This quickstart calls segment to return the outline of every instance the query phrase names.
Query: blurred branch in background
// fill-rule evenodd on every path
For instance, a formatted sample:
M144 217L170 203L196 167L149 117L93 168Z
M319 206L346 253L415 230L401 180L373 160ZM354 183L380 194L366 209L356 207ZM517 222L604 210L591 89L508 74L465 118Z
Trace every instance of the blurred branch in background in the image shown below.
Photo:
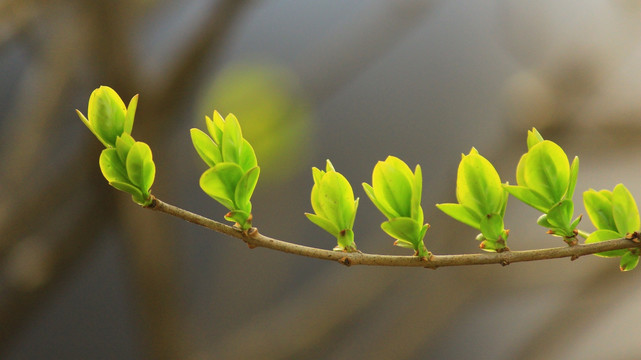
M40 9L37 4L41 2L37 0L6 0L0 4L0 51L10 41L18 36L32 25L32 21L37 17Z
M177 304L176 264L171 233L162 222L136 215L136 211L118 209L98 176L87 182L85 164L94 163L95 153L86 141L70 143L72 132L61 131L60 119L73 119L69 96L76 92L68 85L88 82L82 76L90 73L91 87L95 82L113 84L126 93L152 88L145 100L145 108L157 110L147 117L155 120L141 126L146 135L165 142L169 137L167 126L174 110L185 98L178 95L194 87L198 68L204 64L208 54L221 47L226 33L247 2L241 1L219 1L211 10L211 15L194 30L192 41L184 41L181 60L170 67L169 76L157 77L167 82L161 86L144 84L152 79L142 79L135 70L140 60L133 57L130 32L145 12L135 11L139 3L126 1L110 2L77 2L61 7L53 3L30 1L8 1L0 5L3 18L0 38L3 50L10 41L26 44L30 51L11 112L4 116L0 189L0 253L3 272L1 314L2 331L0 339L4 350L11 338L18 335L31 314L93 242L113 215L123 212L121 219L137 218L137 223L124 227L128 232L126 247L139 308L149 355L156 359L186 358L183 329ZM34 219L46 218L55 209L65 216L66 227L55 231L33 228ZM150 12L162 7L162 2L142 5ZM83 155L63 159L67 153ZM36 279L25 279L35 271ZM67 149L57 154L50 149ZM29 263L37 270L29 270Z
M315 102L320 103L324 101L369 68L369 66L391 51L425 19L438 6L439 0L401 0L403 1L385 2L369 7L348 23L331 29L322 39L313 43L299 55L293 67L300 77L309 95Z

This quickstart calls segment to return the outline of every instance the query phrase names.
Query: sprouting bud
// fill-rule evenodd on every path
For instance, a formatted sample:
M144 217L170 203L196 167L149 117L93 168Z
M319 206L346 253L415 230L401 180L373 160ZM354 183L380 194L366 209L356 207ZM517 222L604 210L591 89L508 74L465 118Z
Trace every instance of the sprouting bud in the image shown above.
M306 213L308 219L337 238L337 245L333 250L348 251L356 251L356 246L354 240L353 226L355 218L359 200L354 198L353 190L347 179L341 174L336 172L331 162L327 159L326 166L326 172L317 168L313 168L313 173L314 185L311 192L311 203L315 214Z
M111 88L107 86L101 86L92 92L89 101L87 118L78 110L76 110L79 117L98 139L108 148L115 147L116 139L124 133L130 135L132 130L136 108L139 95L135 95L131 100L127 108L119 95Z

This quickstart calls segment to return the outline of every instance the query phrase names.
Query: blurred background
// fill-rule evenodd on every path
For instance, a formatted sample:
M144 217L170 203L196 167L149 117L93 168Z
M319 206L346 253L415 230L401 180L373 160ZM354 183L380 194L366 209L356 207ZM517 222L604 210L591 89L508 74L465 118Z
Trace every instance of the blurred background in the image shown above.
M217 110L236 114L256 151L262 172L254 197L254 223L263 234L301 244L331 249L336 240L306 220L303 213L310 210L311 166L323 167L327 157L350 181L361 201L355 227L357 247L369 253L409 254L378 228L384 218L367 199L359 183L370 181L374 164L391 154L424 168L423 207L431 227L425 243L435 254L478 253L475 231L438 212L432 204L455 201L455 176L460 156L474 146L496 166L503 180L514 183L516 162L525 149L526 131L532 127L581 158L576 213L584 212L579 195L588 188L611 189L621 181L640 199L641 183L637 169L641 152L641 66L641 0L450 1L439 0L353 1L138 0L86 1L1 0L0 5L0 358L10 359L640 359L641 270L621 274L617 260L586 257L580 259L431 270L342 266L262 249L249 250L244 243L132 204L130 197L109 187L101 176L97 161L102 146L74 114L76 108L85 113L90 92L100 85L112 86L126 101L140 94L133 136L152 147L158 172L152 193L164 201L219 220L227 211L203 193L197 183L205 166L192 147L188 129L205 128L204 117ZM535 224L538 213L512 199L508 205L509 246L516 250L564 245ZM594 230L586 216L579 228Z

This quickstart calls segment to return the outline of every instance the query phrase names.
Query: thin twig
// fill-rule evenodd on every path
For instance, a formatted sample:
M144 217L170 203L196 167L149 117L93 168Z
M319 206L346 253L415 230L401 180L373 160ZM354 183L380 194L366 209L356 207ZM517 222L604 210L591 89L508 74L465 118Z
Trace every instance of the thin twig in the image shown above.
M168 214L230 236L243 240L252 248L257 247L263 247L287 253L319 259L336 261L347 266L356 265L416 267L439 268L437 267L494 264L506 265L517 262L544 260L569 257L576 260L580 256L593 254L606 251L641 247L641 243L625 238L590 244L563 247L518 251L508 251L500 253L490 253L447 255L434 255L428 260L415 256L401 256L370 254L355 252L349 253L315 248L287 242L262 235L254 228L245 233L238 229L166 203L155 198L153 202L148 208Z

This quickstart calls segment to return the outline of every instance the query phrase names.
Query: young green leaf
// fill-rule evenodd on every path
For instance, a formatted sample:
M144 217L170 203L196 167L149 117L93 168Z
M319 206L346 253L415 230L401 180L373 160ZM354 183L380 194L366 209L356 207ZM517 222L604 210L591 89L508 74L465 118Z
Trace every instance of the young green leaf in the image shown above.
M125 107L124 103L117 93L109 87L105 86L101 86L93 91L90 97L88 107L87 118L78 109L76 111L79 117L95 136L107 147L115 147L116 139L124 133L130 134L133 126L134 118L138 99L137 95L133 97L129 104L129 108Z
M410 218L404 217L396 218L382 223L381 227L387 234L396 239L403 240L410 243L415 244L417 243L417 235L419 234L421 227L417 222Z
M416 255L426 258L429 254L424 245L423 240L429 225L423 225L424 215L420 204L422 192L422 175L421 168L417 164L414 174L407 164L395 156L389 156L383 161L379 161L375 166L372 177L372 186L363 182L363 188L370 199L379 210L387 217L388 221L382 224L383 230L397 239L396 245L404 247L410 247L415 250Z
M420 165L417 164L415 168L412 184L411 207L411 217L417 221L421 225L424 221L424 216L423 211L421 206L422 186L422 171Z
M253 148L247 140L243 138L239 156L239 164L244 171L248 171L253 168L257 166L257 161L255 153Z
M424 245L422 235L424 236L426 231L429 227L428 225L422 226L413 219L405 217L391 219L381 224L381 228L389 235L398 240L394 245L402 247L409 247L408 244L411 244L411 248L415 250L415 255L421 257L428 258L429 254Z
M385 162L378 162L373 172L372 185L376 197L379 201L387 203L397 216L394 217L411 217L412 191L412 181L408 178L406 170L411 174L411 172L405 163L399 164L398 159L390 155Z
M612 208L612 193L607 190L596 191L591 189L583 193L583 202L589 217L594 225L598 229L609 230L618 232L616 224L614 220Z
M126 111L123 133L126 134L130 135L132 131L133 127L135 114L137 107L138 99L138 95L136 95L131 99Z
M124 133L116 139L115 147L122 164L126 163L127 156L132 146L134 145L135 141L132 136L126 133Z
M248 230L251 226L252 218L251 214L252 206L250 200L255 188L260 172L255 153L250 143L242 137L242 132L239 122L233 114L229 114L225 120L217 111L213 111L213 118L205 117L207 130L210 136L198 129L191 129L191 137L195 148L200 156L210 168L201 176L200 183L202 189L210 196L230 210L226 220L235 221L241 229Z
M130 181L127 175L127 171L116 150L117 149L109 148L102 151L99 159L99 163L101 171L103 175L108 182L114 182L129 183Z
M638 209L635 201L628 189L622 184L618 184L614 189L612 193L612 212L615 223L619 233L623 235L639 231L641 226L640 222Z
M211 168L203 173L200 179L200 185L204 192L219 202L229 210L237 210L234 202L235 198L235 193L237 185L243 175L241 168L236 164L227 162L223 162Z
M528 131L527 139L527 143L528 149L530 149L535 145L539 143L544 141L544 140L540 133L534 128L531 128L533 129Z
M574 208L572 198L578 176L579 164L578 156L574 158L571 166L563 149L552 141L546 140L533 128L528 134L527 142L528 152L521 157L516 172L517 186L505 185L505 189L513 196L545 214L538 219L538 224L549 228L551 234L563 237L568 244L573 245L577 243L576 238L578 231L576 227L581 220L581 216L572 220Z
M459 203L476 212L480 218L488 214L500 212L503 202L504 194L504 190L498 174L490 162L479 154L477 150L473 148L468 155L463 155L462 159L459 165L457 177L457 198Z
M383 215L389 219L398 217L400 216L384 199L379 200L375 195L373 187L366 183L362 183L363 188L367 196Z
M621 234L610 230L598 230L590 234L590 236L586 239L585 243L588 244L610 240L618 239L621 238ZM615 250L594 254L602 257L618 257L623 255L628 251L623 249L621 250Z
M208 131L215 143L219 146L222 144L223 131L225 122L223 118L218 111L214 111L213 118L206 117L206 123Z
M229 114L226 118L223 130L221 149L224 162L231 162L236 164L240 164L240 152L243 140L240 126L237 119L233 114Z
M449 203L443 204L436 204L437 208L456 220L479 230L481 229L480 226L481 217L477 213L472 210L467 209L464 205Z
M338 245L334 250L351 251L356 251L356 246L354 240L353 226L358 205L358 199L355 200L352 188L346 178L341 174L336 172L331 162L327 159L325 172L316 168L312 169L314 184L311 193L311 203L315 214L305 214L310 221L327 231L336 237Z
M193 127L190 132L193 145L197 152L203 160L209 167L213 167L218 163L222 162L222 156L219 148L209 136L202 131Z
M576 155L570 167L570 175L568 188L564 196L564 198L568 199L572 199L576 185L576 183L578 178L579 164L579 159Z
M124 132L124 126L126 115L126 108L124 103L115 91L109 87L102 86L92 92L90 97L88 111L87 115L94 129L100 136L104 140L112 146L115 146L116 137Z
M524 186L504 185L504 188L513 196L524 203L529 205L534 208L542 212L546 212L549 210L550 204L548 200L544 196L533 190L529 188Z
M139 189L132 185L128 183L124 183L116 181L113 181L108 184L119 190L131 194L133 201L138 204L143 206L147 206L151 203L151 199L143 194Z
M620 262L620 270L623 271L628 271L633 270L638 264L640 255L638 247L637 249L632 250L627 252L621 257Z
M136 142L131 147L128 153L126 163L127 174L132 184L141 190L146 196L153 183L155 176L155 166L152 159L152 152L148 145L142 142Z
M570 167L567 157L562 149L556 144L550 141L546 140L534 146L529 150L525 165L524 175L526 186L541 195L547 200L550 207L561 200L567 191L569 183Z
M341 230L331 221L328 219L315 214L305 213L306 217L313 223L320 227L334 236L338 237Z
M110 148L102 150L99 163L102 173L109 183L110 185L119 190L131 194L134 202L144 206L148 205L150 201L148 194L144 195L142 191L132 184L127 176L127 172L125 166L121 161L116 149Z
M250 199L253 193L257 183L259 177L260 169L259 167L255 167L243 174L236 187L235 193L234 197L236 206L240 209L246 212L251 213L251 204Z
M487 240L480 245L485 250L492 251L505 248L505 241L508 233L504 228L503 216L507 202L507 193L496 170L490 162L478 153L473 147L468 155L463 155L458 168L456 193L459 204L436 204L438 208L454 218L481 231L483 240ZM492 245L487 242L501 242L501 244Z
M547 220L550 225L554 228L561 229L568 229L571 222L574 209L572 201L566 199L554 206L548 211L547 216ZM565 236L573 236L573 234L558 234Z

